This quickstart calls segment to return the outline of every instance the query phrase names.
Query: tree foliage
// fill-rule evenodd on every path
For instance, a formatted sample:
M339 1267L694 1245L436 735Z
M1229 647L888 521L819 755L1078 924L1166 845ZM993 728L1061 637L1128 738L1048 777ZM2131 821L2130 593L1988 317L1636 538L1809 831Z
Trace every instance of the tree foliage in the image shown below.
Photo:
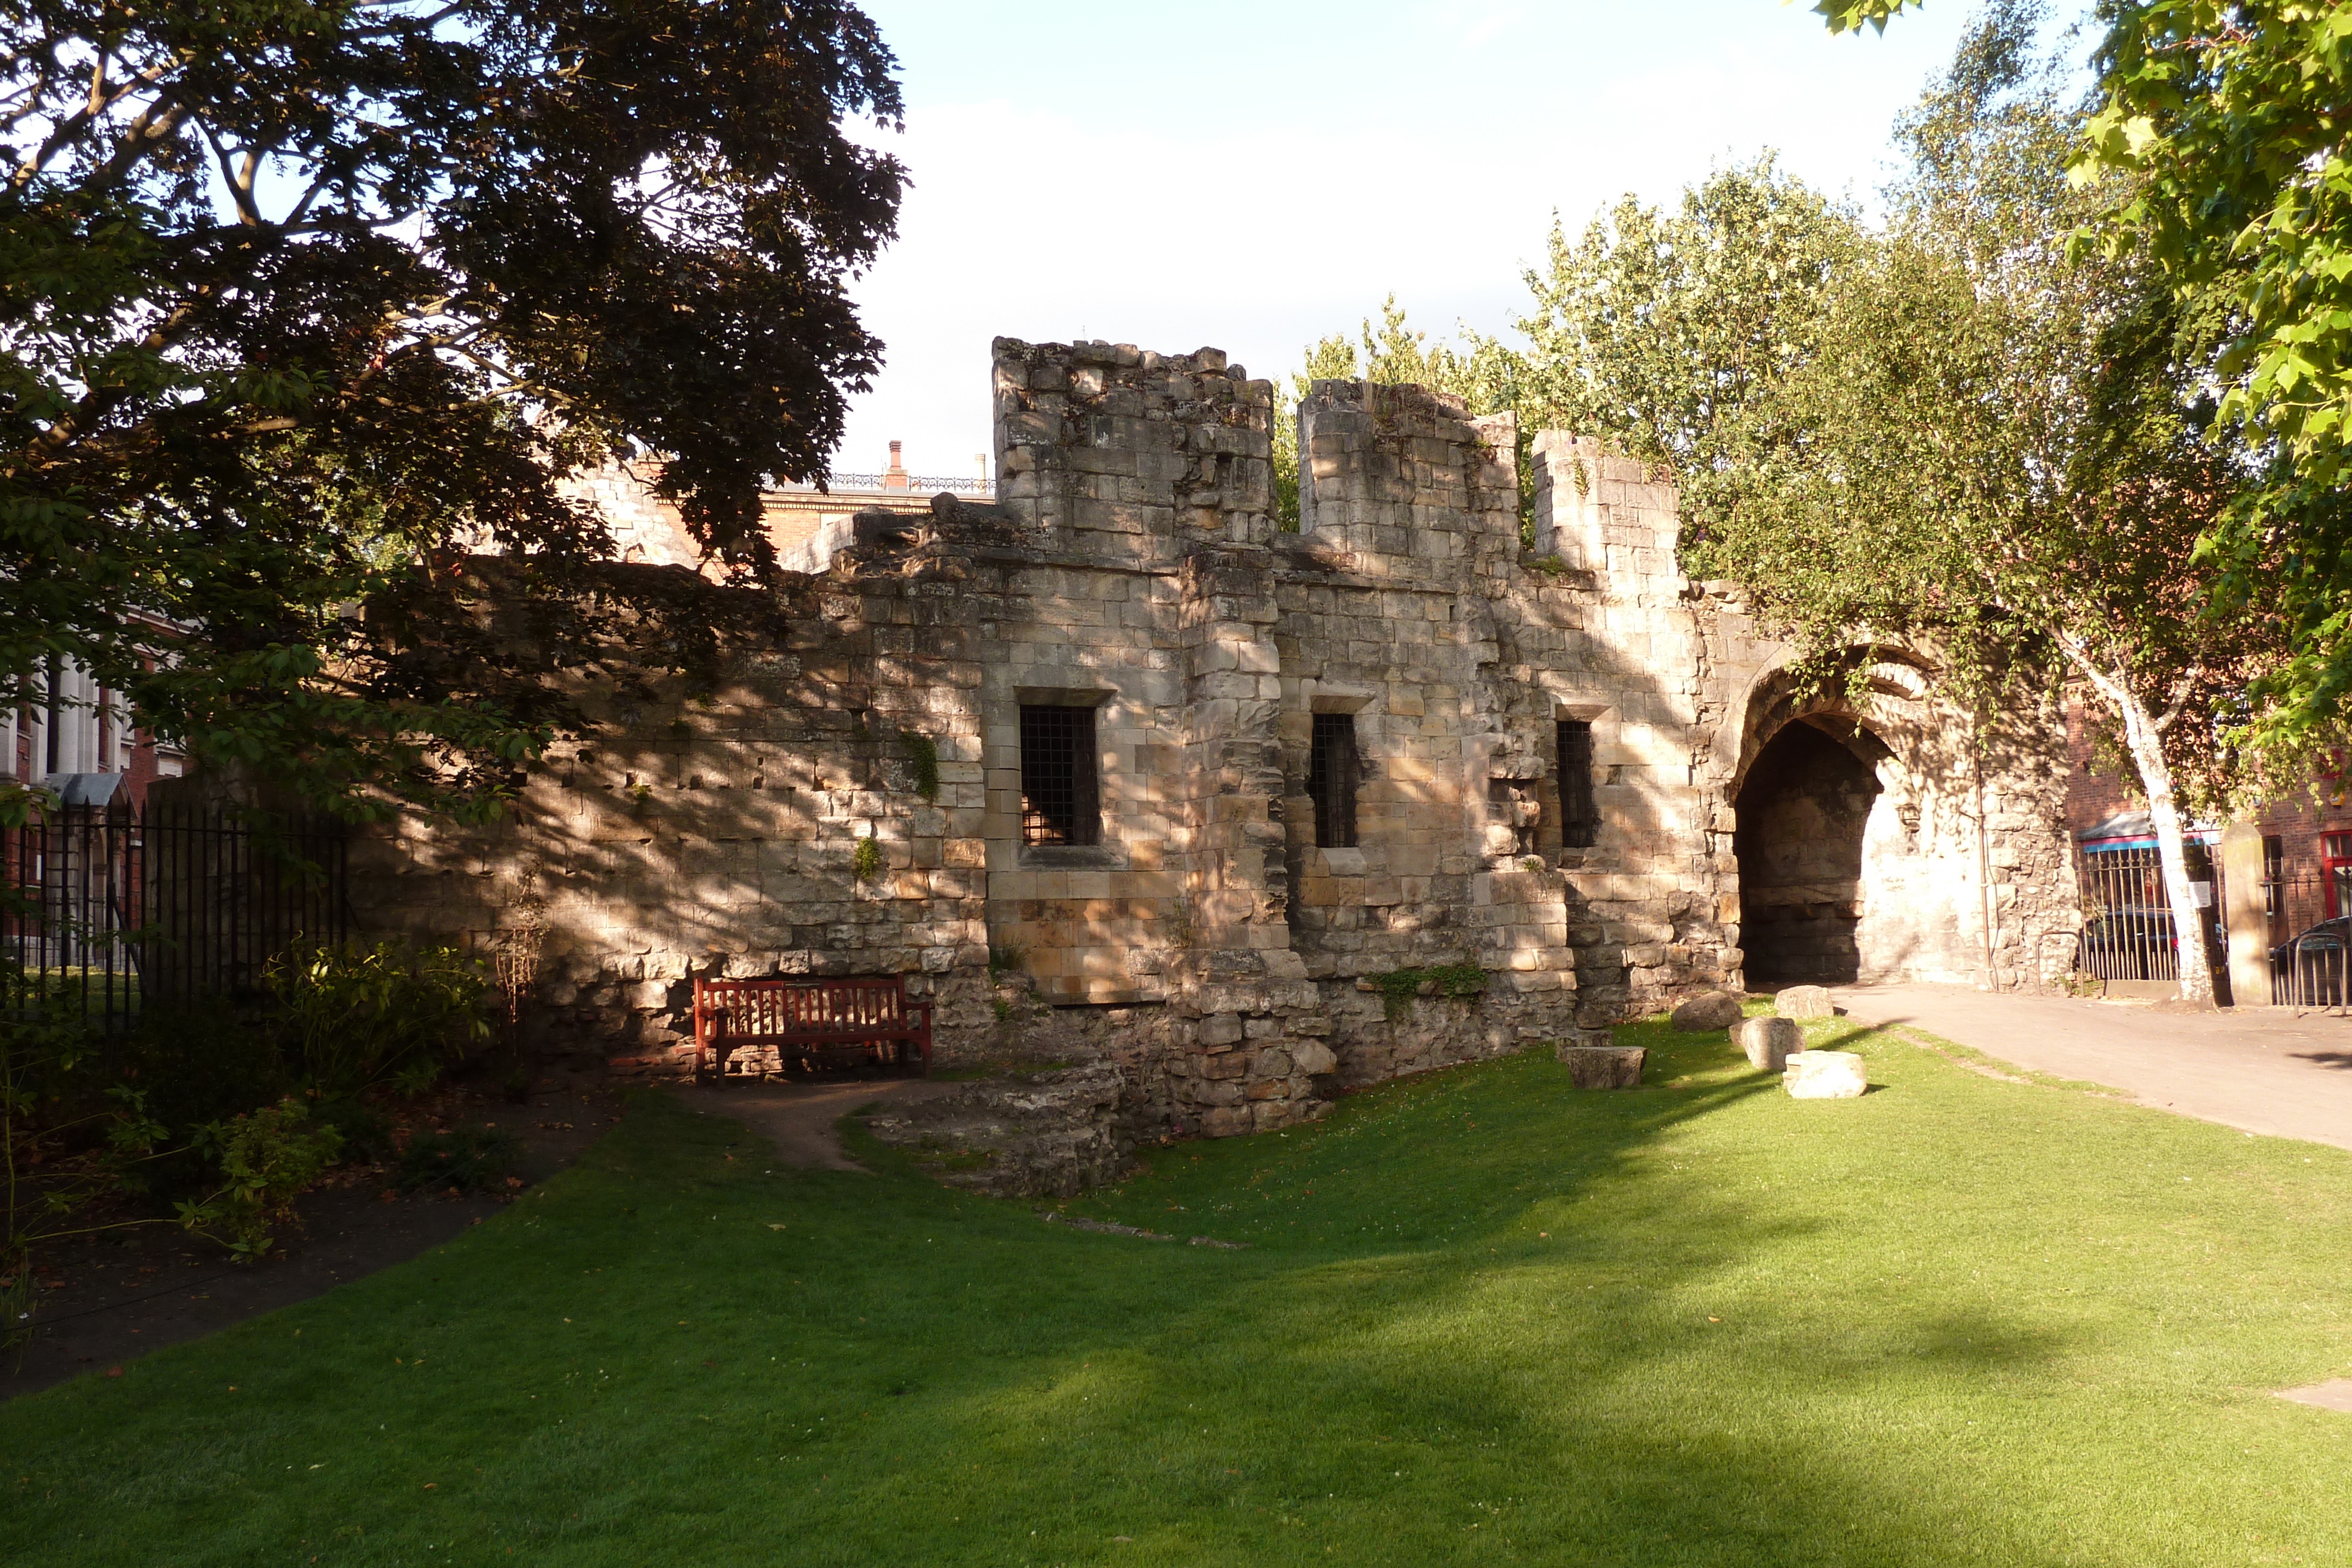
M2222 613L2275 613L2292 629L2294 654L2255 685L2252 733L2263 749L2292 758L2342 735L2352 683L2352 512L2344 496L2352 444L2352 11L2317 0L2221 4L2209 0L2107 0L2098 13L2109 28L2096 56L2103 98L2074 155L2077 178L2115 191L2084 232L2106 255L2142 256L2184 301L2220 292L2234 305L2233 329L2211 368L2222 390L2219 416L2263 478L2211 532Z
M1303 350L1303 369L1292 375L1289 392L1276 412L1272 441L1278 526L1286 532L1299 528L1298 461L1296 416L1297 406L1318 380L1361 380L1382 384L1412 384L1463 398L1469 413L1477 416L1519 407L1524 361L1498 340L1464 330L1465 349L1430 342L1426 333L1408 326L1408 314L1391 292L1383 301L1377 328L1370 317L1362 318L1355 340L1341 333L1329 334Z
M1769 152L1750 164L1724 167L1685 193L1677 212L1648 208L1630 195L1571 242L1555 220L1547 270L1525 275L1536 306L1517 326L1528 340L1523 400L1535 423L1602 438L1691 486L1728 467L1751 426L1746 416L1761 395L1817 350L1831 280L1858 254L1863 239L1853 214L1780 172Z
M903 171L843 134L845 117L898 118L892 59L867 19L840 1L252 0L130 9L96 0L0 0L0 112L12 165L0 214L0 675L7 701L37 701L46 671L71 660L130 699L137 720L206 759L243 763L346 807L374 789L445 806L483 802L561 726L573 722L564 676L624 680L706 664L719 638L761 616L762 599L694 576L622 568L603 521L564 488L565 476L615 455L659 454L659 489L739 585L772 564L757 520L761 486L820 474L881 348L857 323L843 284L891 235Z
M2236 443L2240 463L2259 476L2206 533L2216 613L2225 618L2274 615L2292 641L2286 654L2252 682L2239 727L2251 760L2273 782L2294 778L2352 727L2352 513L2344 486L2352 437L2352 12L2330 0L2103 0L2095 14L2106 29L2095 56L2100 101L2068 153L2077 181L2106 196L2084 214L2077 242L2111 258L2138 256L2188 313L2212 314L2216 297L2227 303L2227 334L2189 376L2218 387L2217 423ZM1835 32L1884 22L1905 7L1896 0L1823 0L1816 7Z
M2260 620L2200 618L2211 585L2198 543L2239 485L2229 449L2210 439L2211 402L2195 391L2230 314L2213 298L2179 295L2128 257L2070 257L2067 236L2109 197L2064 173L2082 116L2063 100L2061 71L2035 53L2038 7L2014 0L1992 5L1965 37L1952 66L1898 129L1910 158L1887 234L1840 273L1815 347L1757 406L1737 483L1718 488L1694 568L1743 582L1764 612L1818 653L1849 647L1858 633L1906 638L1936 651L1947 681L1991 709L2005 689L2032 697L2067 679L2089 690L2119 727L2155 819L2189 992L2203 994L2206 973L2182 851L2181 797L2227 772L2215 736L2276 653Z

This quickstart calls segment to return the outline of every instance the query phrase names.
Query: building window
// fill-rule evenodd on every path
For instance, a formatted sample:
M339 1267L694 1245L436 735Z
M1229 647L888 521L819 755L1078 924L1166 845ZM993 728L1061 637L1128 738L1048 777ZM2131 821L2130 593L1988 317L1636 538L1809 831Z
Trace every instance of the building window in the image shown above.
M1360 770L1352 714L1315 714L1313 717L1308 789L1314 802L1317 846L1328 848L1350 848L1358 846L1356 801Z
M1023 706L1020 712L1023 842L1038 845L1094 845L1099 841L1100 815L1096 739L1096 710L1092 706Z
M1589 721L1568 719L1557 723L1558 785L1561 812L1561 840L1564 849L1588 849L1596 843L1600 821L1593 777L1591 727Z
M2275 917L2283 913L2283 884L2285 879L2285 857L2283 835L2273 834L2263 837L2263 883L2264 915Z

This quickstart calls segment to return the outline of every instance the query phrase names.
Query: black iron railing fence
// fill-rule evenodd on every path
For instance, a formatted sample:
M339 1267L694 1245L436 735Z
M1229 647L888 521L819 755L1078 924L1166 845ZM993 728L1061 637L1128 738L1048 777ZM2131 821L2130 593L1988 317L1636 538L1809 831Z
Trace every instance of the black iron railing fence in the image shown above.
M2336 867L2267 877L2263 884L2273 1005L2310 1008L2345 1006L2347 977L2347 930L2339 916L2352 910L2352 867Z
M2077 946L2077 971L2108 980L2174 982L2180 977L2174 919L2162 878L2158 852L2151 847L2086 852L2080 856L2084 925ZM2219 864L2206 845L2186 845L2190 884L2199 891L2200 925L2210 965L2226 976L2226 939L2221 915L2226 906Z
M38 990L111 1031L148 1009L183 1007L255 992L268 961L301 943L339 944L351 936L346 841L340 824L327 821L240 815L218 807L158 804L148 807L63 807L4 837L6 901L0 904L0 940Z

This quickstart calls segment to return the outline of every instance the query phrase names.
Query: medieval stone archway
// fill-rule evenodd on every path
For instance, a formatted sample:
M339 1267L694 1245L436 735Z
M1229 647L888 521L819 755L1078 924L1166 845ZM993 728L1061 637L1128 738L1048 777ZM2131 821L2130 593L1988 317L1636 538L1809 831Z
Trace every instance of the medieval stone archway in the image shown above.
M1785 725L1758 751L1737 796L1734 849L1740 877L1740 925L1746 972L1751 983L1765 988L1802 983L1844 984L1862 977L1861 923L1870 904L1865 881L1865 842L1873 812L1885 789L1874 764L1887 749L1869 730L1851 722L1825 726L1801 719Z
M1861 646L1852 650L1856 678L1822 685L1802 681L1785 664L1767 667L1749 685L1737 737L1737 767L1726 768L1738 891L1735 900L1744 977L1754 987L1916 978L1976 982L1987 970L1988 946L2002 944L2003 912L2015 897L1987 883L2003 878L2019 848L2008 779L1984 780L1967 719L1937 698L1932 670L1904 650Z

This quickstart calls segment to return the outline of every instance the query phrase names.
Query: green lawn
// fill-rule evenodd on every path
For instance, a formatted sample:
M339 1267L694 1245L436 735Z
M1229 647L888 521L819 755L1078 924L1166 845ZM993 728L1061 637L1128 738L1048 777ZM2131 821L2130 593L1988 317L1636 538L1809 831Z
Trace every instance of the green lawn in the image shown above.
M1637 1093L1577 1094L1548 1055L1529 1055L1355 1096L1314 1129L1161 1151L1153 1173L1073 1208L1255 1245L1234 1252L1045 1228L1026 1207L945 1192L909 1174L773 1173L746 1134L647 1096L585 1162L441 1251L218 1337L1 1407L0 1559L11 1564L883 1564L977 1563L2189 1564L2352 1562L2352 1417L2285 1404L2267 1391L2352 1371L2352 1155L2147 1113L2072 1089L1995 1082L1907 1042L1864 1037L1876 1090L1861 1102L1794 1103L1713 1043L1649 1029L1651 1086Z

